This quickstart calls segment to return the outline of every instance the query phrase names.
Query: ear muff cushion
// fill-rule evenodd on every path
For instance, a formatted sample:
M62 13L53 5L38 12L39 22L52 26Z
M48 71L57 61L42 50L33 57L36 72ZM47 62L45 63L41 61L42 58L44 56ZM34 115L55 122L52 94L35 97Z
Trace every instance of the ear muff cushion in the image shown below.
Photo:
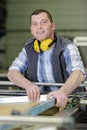
M43 41L42 43L41 41L40 48L42 51L45 51L51 48L51 46L49 46L52 42L52 40L51 39L47 39Z
M47 39L45 40L39 44L38 40L35 40L34 43L34 50L39 53L40 53L41 49L43 51L45 51L51 48L52 45L51 45L53 41L51 40L53 39Z
M34 43L34 50L38 53L40 53L40 48L39 44L37 40L35 40Z

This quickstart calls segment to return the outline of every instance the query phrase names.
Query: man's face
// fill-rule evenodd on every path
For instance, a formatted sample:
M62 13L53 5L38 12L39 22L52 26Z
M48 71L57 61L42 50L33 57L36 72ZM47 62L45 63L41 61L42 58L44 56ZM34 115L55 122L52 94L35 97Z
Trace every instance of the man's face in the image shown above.
M37 15L32 15L31 20L31 27L30 25L31 32L36 39L40 41L42 41L49 38L52 39L53 39L53 34L55 33L53 33L55 29L55 24L50 22L50 20L47 15L47 14L43 12Z

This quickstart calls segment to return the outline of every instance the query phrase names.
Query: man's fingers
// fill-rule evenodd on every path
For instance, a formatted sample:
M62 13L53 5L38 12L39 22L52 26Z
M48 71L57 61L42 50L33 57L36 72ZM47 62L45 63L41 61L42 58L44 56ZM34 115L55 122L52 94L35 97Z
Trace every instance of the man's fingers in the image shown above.
M56 99L56 103L55 106L58 107L65 107L67 103L67 96L63 93L65 92L59 91L52 91L54 92L50 92L47 96L47 101L48 99L49 101L50 97L54 97Z
M34 89L28 90L27 89L27 93L29 101L36 101L40 99L40 93L39 89L35 88Z
M52 93L50 92L46 97L47 100L51 100L49 99L54 97Z
M34 101L38 101L40 98L40 90L38 88L34 89L33 93L34 91L33 95L33 99Z

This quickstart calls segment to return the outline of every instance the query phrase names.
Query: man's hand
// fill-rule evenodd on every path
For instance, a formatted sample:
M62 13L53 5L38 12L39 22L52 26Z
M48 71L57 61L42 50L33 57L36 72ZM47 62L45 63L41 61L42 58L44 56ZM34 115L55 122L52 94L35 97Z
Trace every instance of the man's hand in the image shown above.
M14 83L18 86L25 89L26 90L29 101L36 101L40 99L40 91L38 86L34 84L30 81L23 76L25 75L22 75L18 70L12 69L14 70L10 70L8 73L8 77L10 81Z
M38 86L32 83L28 85L30 86L26 88L26 90L29 101L38 101L40 98L40 90Z
M49 98L52 97L56 98L56 105L54 106L59 107L65 107L68 101L67 96L62 90L57 90L59 91L54 91L49 93L47 96L47 100L51 99Z

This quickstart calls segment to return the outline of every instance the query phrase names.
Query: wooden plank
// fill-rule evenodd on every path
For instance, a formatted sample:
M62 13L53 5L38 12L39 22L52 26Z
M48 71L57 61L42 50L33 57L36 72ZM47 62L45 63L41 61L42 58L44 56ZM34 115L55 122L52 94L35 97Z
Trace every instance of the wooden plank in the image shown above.
M23 103L12 103L4 104L0 104L0 116L3 115L11 115L11 112L14 110L16 110L21 111L19 112L26 110L24 109L29 109L38 104L37 102L33 102L25 103L27 102Z
M24 110L26 111L21 112L22 115L38 115L45 111L50 109L51 108L55 106L56 100L57 99L53 98L48 101L43 102L38 104L34 106L30 109Z

